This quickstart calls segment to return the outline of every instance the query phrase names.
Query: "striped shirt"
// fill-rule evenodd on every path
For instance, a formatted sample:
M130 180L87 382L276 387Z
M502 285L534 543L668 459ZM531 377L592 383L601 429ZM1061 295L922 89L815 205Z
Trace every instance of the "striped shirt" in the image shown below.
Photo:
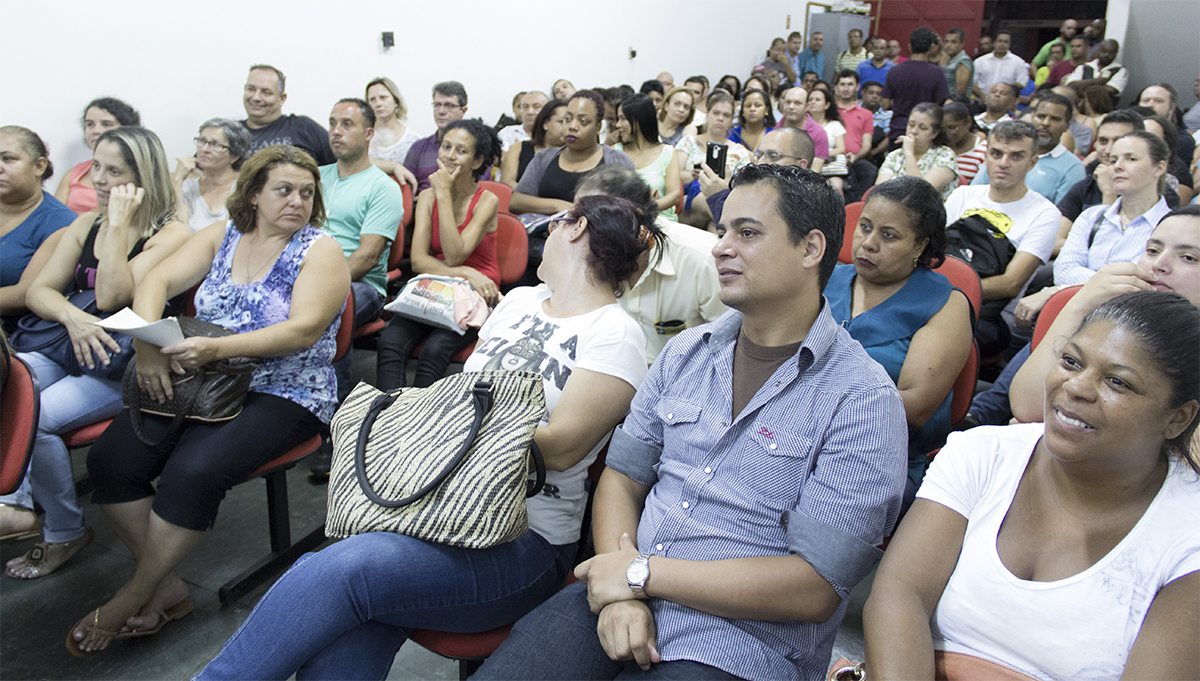
M978 173L986 159L987 142L972 134L976 144L971 150L957 155L957 170L959 178L959 185L968 185Z
M778 368L735 419L732 415L732 365L742 315L732 310L713 323L685 331L669 342L635 397L628 418L615 434L606 465L650 488L638 528L639 552L693 561L796 554L827 579L842 599L836 613L826 622L731 620L660 599L652 599L659 651L664 660L693 660L744 678L799 679L824 678L850 590L873 568L881 554L875 547L892 528L898 515L907 462L907 431L902 402L890 378L831 317L826 303L794 358Z
M1123 199L1119 198L1111 206L1097 205L1085 209L1074 222L1067 239L1054 263L1054 283L1061 286L1085 283L1101 266L1116 262L1136 262L1144 251L1149 237L1158 223L1170 210L1166 200L1161 198L1145 213L1122 225L1120 215Z

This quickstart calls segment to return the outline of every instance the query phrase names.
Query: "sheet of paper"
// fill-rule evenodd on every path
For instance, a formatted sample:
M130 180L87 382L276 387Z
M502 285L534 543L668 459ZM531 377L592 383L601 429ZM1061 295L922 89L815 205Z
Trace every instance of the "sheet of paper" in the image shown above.
M183 341L184 337L178 322L175 318L168 318L151 323L146 321L129 308L125 308L107 318L94 323L107 330L122 332L134 338L160 346L167 346Z

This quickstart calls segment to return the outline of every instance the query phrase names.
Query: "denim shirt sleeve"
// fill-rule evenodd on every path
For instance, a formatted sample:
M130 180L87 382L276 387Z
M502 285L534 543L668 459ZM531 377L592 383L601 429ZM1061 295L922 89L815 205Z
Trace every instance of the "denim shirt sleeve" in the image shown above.
M657 413L657 407L664 386L663 367L667 362L664 352L651 368L631 403L630 411L622 425L618 426L614 432L606 460L606 466L643 485L652 486L658 481L657 466L662 455L663 439L663 427Z
M814 471L794 509L787 517L789 549L806 560L839 591L847 592L877 564L883 554L876 547L895 526L906 477L907 457L907 430L902 403L896 389L889 385L870 389L848 397L831 424L829 435L820 452Z

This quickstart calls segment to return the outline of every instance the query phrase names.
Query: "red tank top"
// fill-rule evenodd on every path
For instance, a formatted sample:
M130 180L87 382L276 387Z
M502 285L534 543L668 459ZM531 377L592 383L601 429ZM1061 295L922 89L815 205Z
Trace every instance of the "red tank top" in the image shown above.
M482 240L462 264L474 268L491 279L499 286L500 282L500 276L498 262L498 252L496 232L484 233ZM438 206L436 200L433 205L431 247L432 255L439 260L445 260L440 241ZM471 220L477 203L485 188L479 187L473 196L462 224L457 226L460 233Z

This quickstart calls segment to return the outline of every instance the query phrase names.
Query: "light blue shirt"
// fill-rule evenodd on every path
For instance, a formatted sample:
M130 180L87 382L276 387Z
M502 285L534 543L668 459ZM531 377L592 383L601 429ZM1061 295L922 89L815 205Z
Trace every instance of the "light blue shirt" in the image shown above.
M886 372L833 320L826 301L797 354L780 366L736 417L732 418L733 360L742 318L734 309L713 323L686 330L667 343L635 397L626 421L614 433L606 465L650 488L637 532L640 553L696 561L797 554L827 580L842 598L836 613L824 623L730 620L661 599L651 599L662 660L687 659L714 666L743 678L800 679L824 678L850 589L873 569L881 554L876 547L895 524L906 477L907 429L902 401Z
M1025 182L1026 186L1057 205L1074 185L1086 177L1086 170L1083 162L1060 143L1053 150L1040 156L1037 165L1026 175ZM974 185L985 185L990 183L985 165L970 184Z
M1061 286L1085 283L1102 266L1115 262L1137 262L1144 250L1149 237L1158 223L1170 210L1165 199L1160 197L1158 202L1145 213L1135 218L1127 225L1122 226L1119 214L1123 199L1119 198L1112 206L1096 205L1084 210L1073 224L1067 239L1054 264L1054 283ZM1090 237L1095 228L1095 238Z
M810 48L805 48L793 60L793 67L796 73L797 79L802 79L805 72L812 71L818 74L819 79L823 79L826 61L825 55L820 52L814 53Z

